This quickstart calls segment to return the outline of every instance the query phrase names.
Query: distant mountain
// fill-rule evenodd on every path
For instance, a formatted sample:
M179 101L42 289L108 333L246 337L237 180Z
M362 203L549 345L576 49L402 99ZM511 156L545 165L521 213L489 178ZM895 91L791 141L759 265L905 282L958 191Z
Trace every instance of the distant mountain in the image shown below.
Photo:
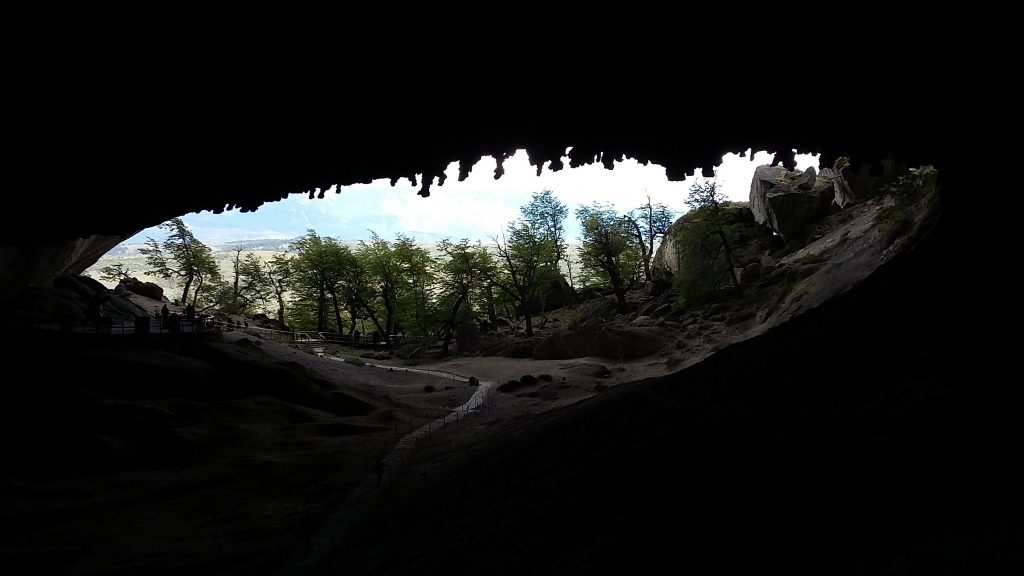
M286 252L297 239L262 239L233 241L210 245L214 252L229 251L234 251L240 249L244 251Z

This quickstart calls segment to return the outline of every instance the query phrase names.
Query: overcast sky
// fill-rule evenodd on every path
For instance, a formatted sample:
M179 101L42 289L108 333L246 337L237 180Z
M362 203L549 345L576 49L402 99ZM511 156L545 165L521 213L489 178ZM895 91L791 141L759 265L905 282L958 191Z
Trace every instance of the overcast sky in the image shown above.
M525 151L520 151L504 163L505 173L498 181L492 177L496 163L492 157L485 157L475 166L466 180L459 183L457 162L446 169L447 179L443 186L432 185L430 198L422 198L415 193L420 189L401 179L393 188L388 180L342 188L340 195L328 190L323 199L309 199L307 194L294 194L282 201L265 204L255 212L228 211L221 214L206 212L181 216L197 238L208 245L229 241L271 238L295 238L312 228L322 235L344 240L368 239L371 229L390 241L399 233L410 235L420 242L435 242L445 238L479 240L488 243L520 215L519 208L530 200L532 193L549 189L569 208L570 215L566 222L567 237L573 242L580 231L573 212L580 205L606 201L624 213L643 204L648 193L654 203L663 203L679 215L686 210L684 203L691 183L704 179L691 173L684 181L668 182L663 166L652 165L643 166L630 158L609 170L598 164L552 172L546 169L538 178L535 168L530 166ZM716 170L717 183L730 199L747 201L753 172L757 165L771 163L771 154L760 152L751 156L728 154ZM161 232L152 227L129 239L128 243L145 241L147 237L163 238ZM817 156L797 155L798 169L817 166Z

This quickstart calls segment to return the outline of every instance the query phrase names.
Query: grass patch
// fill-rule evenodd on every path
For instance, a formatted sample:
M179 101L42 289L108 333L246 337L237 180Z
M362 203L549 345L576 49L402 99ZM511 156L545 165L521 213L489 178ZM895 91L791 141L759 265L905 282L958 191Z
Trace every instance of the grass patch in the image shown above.
M361 358L357 356L349 356L344 359L344 362L350 364L357 366L365 366L365 361Z

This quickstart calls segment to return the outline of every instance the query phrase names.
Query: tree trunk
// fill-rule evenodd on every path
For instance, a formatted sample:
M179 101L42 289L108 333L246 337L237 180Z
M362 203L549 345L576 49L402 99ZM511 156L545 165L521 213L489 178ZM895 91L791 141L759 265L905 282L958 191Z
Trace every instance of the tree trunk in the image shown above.
M444 328L444 335L442 341L442 347L441 356L446 357L450 354L449 353L450 343L454 334L453 326L449 325Z
M628 306L625 297L625 292L624 283L620 273L619 267L612 256L606 252L604 265L607 272L617 300L619 313L624 314L628 311Z
M486 287L488 320L491 325L496 325L496 312L494 298L493 287L489 282Z
M278 312L277 314L280 325L283 327L285 326L285 302L283 297L283 293L277 293L278 307Z
M735 270L736 268L731 249L723 230L719 227L717 232L723 244L726 256L730 274L734 287L739 288L740 286Z
M376 330L384 335L385 331L375 313L371 307L367 305L364 301L360 300L359 304L369 317Z
M643 269L646 281L650 281L652 277L650 266L651 253L653 252L653 235L652 238L651 247L649 250L646 242L644 240L643 235L638 223L633 218L627 217L627 220L632 224L637 242L641 250Z
M343 326L343 322L341 316L341 309L340 309L337 297L336 290L330 290L329 292L331 296L337 328L337 333L342 334L344 331Z
M324 331L326 328L326 297L325 292L322 288L318 290L317 307L317 316L316 321L317 327L317 331Z
M200 277L196 286L196 288L193 294L192 303L194 307L197 303L198 295L201 290L203 285L203 281L202 277Z
M188 300L188 296L191 286L193 280L193 276L187 276L180 302L182 306L187 305Z

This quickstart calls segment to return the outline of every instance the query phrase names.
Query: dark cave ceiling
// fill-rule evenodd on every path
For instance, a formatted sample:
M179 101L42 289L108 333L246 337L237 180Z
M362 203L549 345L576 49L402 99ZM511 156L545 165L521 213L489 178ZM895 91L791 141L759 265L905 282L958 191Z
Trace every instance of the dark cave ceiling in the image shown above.
M964 33L955 15L934 12L876 15L868 11L795 13L684 9L604 16L575 12L518 15L511 6L499 6L494 13L373 15L346 9L314 14L254 14L177 11L158 15L87 12L21 19L7 83L14 104L8 108L9 186L0 224L0 246L44 243L96 234L125 235L193 210L256 209L261 203L319 187L423 175L428 182L454 160L468 170L482 155L503 156L523 147L538 166L571 148L570 165L627 158L664 165L673 180L698 167L708 170L726 153L752 149L818 151L826 163L839 154L870 163L889 153L910 164L946 162L949 122L962 116L961 103L934 88L935 79L965 71L970 65L963 53L978 32Z

